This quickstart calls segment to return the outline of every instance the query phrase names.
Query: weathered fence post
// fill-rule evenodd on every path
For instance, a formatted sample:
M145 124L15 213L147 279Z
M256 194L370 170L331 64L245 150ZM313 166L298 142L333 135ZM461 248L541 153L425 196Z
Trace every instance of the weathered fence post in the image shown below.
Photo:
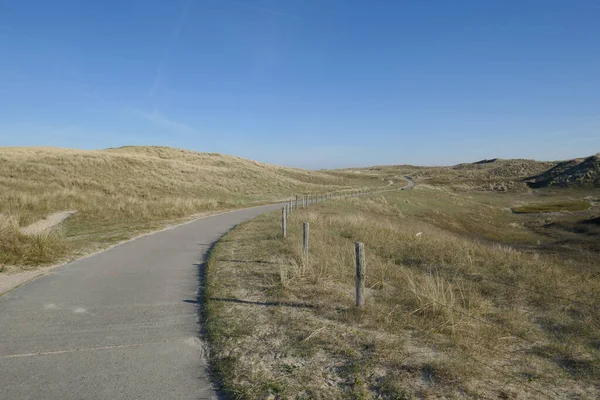
M292 199L289 199L288 213L291 214L293 209L293 206Z
M304 221L303 226L303 235L302 248L302 252L304 264L306 266L308 262L309 242L309 223Z
M285 238L287 233L287 204L286 206L282 208L282 237Z
M365 278L366 266L364 250L364 244L356 241L355 246L356 270L356 303L357 307L362 307L364 304Z
M295 210L298 210L298 195L296 195L295 198Z

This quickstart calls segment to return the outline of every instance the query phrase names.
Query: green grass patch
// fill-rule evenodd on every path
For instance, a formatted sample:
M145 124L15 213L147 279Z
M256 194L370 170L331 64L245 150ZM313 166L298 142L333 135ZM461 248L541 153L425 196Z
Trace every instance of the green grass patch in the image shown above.
M577 211L581 211L588 210L591 205L589 202L581 200L574 201L565 201L544 203L540 203L528 204L515 207L510 209L515 213L541 213L558 212Z

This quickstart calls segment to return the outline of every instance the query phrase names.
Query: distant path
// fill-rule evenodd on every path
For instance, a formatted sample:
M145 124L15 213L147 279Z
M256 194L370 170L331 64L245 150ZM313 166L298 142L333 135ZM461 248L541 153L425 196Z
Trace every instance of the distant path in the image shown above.
M139 238L90 257L77 260L0 297L0 399L20 400L25 399L63 400L98 399L211 399L215 396L205 371L206 367L199 335L198 312L196 302L199 283L199 266L212 243L237 224L282 206L268 205L204 218L175 228Z
M64 211L55 213L28 226L21 229L21 232L28 235L37 234L54 227L58 225L78 211Z
M407 176L403 177L407 180L407 185L401 189L410 189L414 188L415 184L411 177Z

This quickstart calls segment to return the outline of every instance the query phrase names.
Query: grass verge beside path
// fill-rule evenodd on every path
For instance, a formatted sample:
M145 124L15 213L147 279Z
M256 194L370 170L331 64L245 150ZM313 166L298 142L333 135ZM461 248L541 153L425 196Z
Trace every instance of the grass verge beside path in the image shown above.
M413 191L327 202L293 214L288 222L288 238L280 239L280 214L268 214L239 226L216 245L208 264L205 303L207 315L206 325L213 366L226 391L235 398L252 399L278 398L287 399L410 399L415 398L596 399L600 394L600 281L596 264L553 255L531 245L541 238L518 223L522 217L511 213L504 202L480 196L468 196L420 186ZM367 306L359 312L354 306L354 241L365 242L367 257ZM301 257L301 222L310 222L310 257L307 263ZM508 243L527 243L521 251Z

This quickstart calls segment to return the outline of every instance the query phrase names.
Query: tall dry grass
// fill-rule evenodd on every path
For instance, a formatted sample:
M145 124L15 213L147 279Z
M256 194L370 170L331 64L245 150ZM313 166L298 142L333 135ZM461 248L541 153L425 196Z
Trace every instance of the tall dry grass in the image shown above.
M67 253L68 247L60 231L54 230L27 235L20 232L18 216L2 213L0 213L0 271L2 271L5 265L35 265L52 262L58 260Z
M600 280L589 265L581 265L577 260L494 241L509 217L487 204L465 196L422 187L414 191L334 202L291 215L286 240L278 238L279 216L265 216L237 229L217 248L209 268L209 327L217 366L229 389L241 398L263 398L270 395L285 398L597 398L600 375ZM361 311L354 309L354 267L353 244L356 240L365 243L367 259L367 306ZM301 225L310 222L310 255L307 261L301 255ZM490 226L479 225L458 210L466 205ZM210 302L210 297L253 301L249 304ZM440 213L436 205L443 204L448 213ZM507 238L514 239L519 236L507 231ZM282 304L271 308L259 304ZM228 263L232 259L248 263Z

